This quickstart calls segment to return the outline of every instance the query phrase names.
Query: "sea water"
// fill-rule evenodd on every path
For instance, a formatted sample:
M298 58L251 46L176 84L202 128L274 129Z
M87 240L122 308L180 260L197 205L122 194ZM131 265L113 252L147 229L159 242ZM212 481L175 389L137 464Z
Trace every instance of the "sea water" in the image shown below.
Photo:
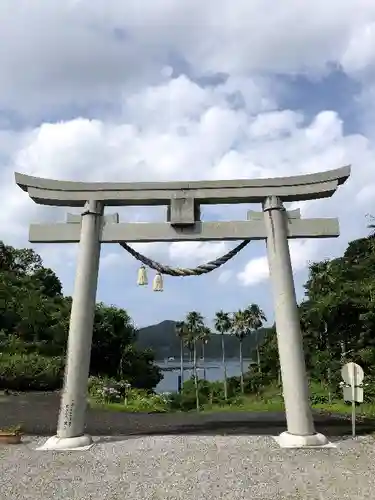
M178 378L180 374L180 364L178 358L176 358L172 361L156 361L156 363L162 370L164 377L156 388L156 393L169 392L173 392L178 390ZM197 374L200 379L204 378L209 381L216 381L224 379L224 371L221 360L198 360L197 364L198 370ZM230 359L226 361L227 377L239 376L241 371L239 360L235 359ZM184 379L186 380L192 377L193 374L192 363L185 360L184 363L185 368L184 373ZM247 359L244 359L243 364L245 373L247 371L251 360Z

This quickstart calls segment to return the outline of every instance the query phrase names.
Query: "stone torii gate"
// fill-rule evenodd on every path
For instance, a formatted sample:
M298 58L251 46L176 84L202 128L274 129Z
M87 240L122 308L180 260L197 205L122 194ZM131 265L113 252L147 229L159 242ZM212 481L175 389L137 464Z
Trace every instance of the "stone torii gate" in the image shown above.
M183 182L95 183L61 181L15 174L16 183L38 204L53 206L84 207L81 215L68 214L66 223L30 224L29 241L33 243L79 243L79 250L70 322L64 385L56 436L50 437L41 449L60 450L83 449L92 446L92 437L84 434L88 379L101 243L119 243L132 253L127 244L132 242L242 240L242 247L252 240L266 240L275 311L275 318L287 424L287 430L278 437L280 446L290 447L319 446L327 444L327 438L315 432L311 409L300 325L288 242L288 238L327 238L340 236L338 219L301 219L299 210L286 212L283 203L331 197L339 186L350 177L350 165L335 170L313 174L269 179ZM168 207L167 222L137 223L119 223L118 214L103 215L105 206L163 205ZM204 222L200 220L200 204L233 204L237 203L262 203L262 212L248 212L247 220L237 221Z

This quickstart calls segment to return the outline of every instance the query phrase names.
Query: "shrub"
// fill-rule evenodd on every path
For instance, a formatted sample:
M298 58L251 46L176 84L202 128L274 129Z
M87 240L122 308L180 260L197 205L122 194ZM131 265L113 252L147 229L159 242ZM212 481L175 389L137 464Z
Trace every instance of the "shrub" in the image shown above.
M160 394L150 394L144 391L140 391L136 389L134 389L129 392L127 403L128 409L135 412L161 413L167 412L170 408L170 403L169 398L164 395Z
M2 353L0 356L0 388L18 391L50 391L59 389L62 387L64 376L64 359L60 357L50 357L42 356L36 353L30 353L12 354Z
M364 402L367 403L375 403L375 376L373 375L369 375L367 376L365 375L363 383L364 397Z
M169 401L169 405L172 410L188 411L196 409L196 398L195 393L173 393ZM201 400L199 405L202 405Z
M246 373L244 379L244 390L246 394L252 394L261 395L268 386L270 385L271 381L270 377L266 374L261 373L254 369Z
M125 405L129 411L154 413L155 412L166 412L170 407L169 395L163 395L153 394L148 391L143 389L131 388L129 382L122 380L118 380L107 377L90 377L88 387L89 396L95 401L100 404L115 403L120 403Z
M328 396L327 396L320 394L311 394L310 397L310 401L312 405L317 404L324 404L328 403Z
M88 390L89 396L93 398L95 401L105 403L121 402L125 397L130 388L130 384L126 381L119 381L113 378L107 377L98 377L90 376L88 383Z
M252 394L261 395L264 391L272 382L272 378L270 375L258 372L256 368L252 368L252 369L244 374L244 390L245 394ZM240 377L238 376L228 378L228 396L231 398L241 393L240 381Z
M244 405L245 401L243 396L239 395L238 395L231 399L230 401L230 405L233 406L237 407L241 407Z
M225 402L223 383L222 381L216 381L210 382L206 380L200 379L198 383L199 404L201 408L207 405L226 405L231 403L234 396L235 396L235 392L228 387L228 400ZM169 403L170 409L175 410L188 411L196 409L196 393L194 380L193 378L185 381L180 394L173 392L169 399Z

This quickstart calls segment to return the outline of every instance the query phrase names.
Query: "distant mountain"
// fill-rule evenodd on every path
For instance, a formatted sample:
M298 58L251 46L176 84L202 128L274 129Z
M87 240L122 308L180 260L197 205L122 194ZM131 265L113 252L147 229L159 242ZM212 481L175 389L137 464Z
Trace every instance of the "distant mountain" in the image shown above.
M180 342L175 330L176 321L166 320L158 324L142 328L138 332L137 344L141 349L150 348L154 351L156 360L162 360L166 358L180 356ZM216 359L221 358L221 336L213 333L209 341L205 348L205 358L210 359ZM237 338L230 335L225 335L225 345L227 358L238 358L239 352L239 343ZM245 338L243 344L243 352L244 358L250 358L256 345L256 335ZM267 329L259 329L258 336L260 342L262 341ZM198 355L200 358L201 352L201 345L198 345ZM186 357L189 351L185 348Z

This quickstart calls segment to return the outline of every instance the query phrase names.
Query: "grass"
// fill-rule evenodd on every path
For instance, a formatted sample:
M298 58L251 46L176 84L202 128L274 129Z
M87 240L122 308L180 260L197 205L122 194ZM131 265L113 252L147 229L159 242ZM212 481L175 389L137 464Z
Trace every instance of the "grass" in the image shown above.
M326 413L335 413L350 416L352 411L351 404L346 404L342 401L334 401L330 404L326 403L324 404L316 404L312 407ZM364 403L356 407L356 416L364 418L375 418L375 404L368 403Z
M204 413L233 412L268 412L285 411L284 405L282 400L265 400L249 396L244 398L244 404L223 406L219 405L206 406L203 410ZM351 416L352 409L351 405L347 405L342 401L334 401L330 404L326 403L313 404L312 408L323 413L338 414ZM375 404L364 403L356 408L356 416L359 418L375 418Z
M124 405L126 404L118 402L104 403L98 402L94 400L90 400L89 403L90 407L95 408L119 412L132 413L137 412L134 407L130 404L128 405ZM157 410L151 411L153 410L142 410L142 412L157 413L159 412Z
M264 398L253 396L245 396L232 403L226 405L222 404L206 405L202 408L201 413L208 414L234 412L275 412L284 411L284 404L281 396L276 396L269 398ZM338 400L334 401L330 404L326 403L313 404L312 407L320 412L330 414L337 414L351 416L351 405ZM137 411L131 404L126 406L122 403L98 403L94 401L90 401L90 406L107 410L112 411L132 413ZM363 403L356 408L356 416L359 418L375 418L375 404ZM151 413L160 413L160 408L152 409L142 410L140 411ZM167 410L166 413L181 413L181 410ZM197 410L192 410L189 412L194 412Z
M280 386L276 383L272 383L265 388L263 387L260 395L253 394L239 395L225 403L204 404L201 408L201 413L208 414L235 412L284 412L285 408ZM129 396L127 405L122 402L100 403L94 399L90 399L90 406L111 411L131 413L183 413L183 409L172 409L168 403L163 397L155 395L151 396L139 391L133 391ZM341 399L334 399L332 403L320 402L326 400L328 391L326 385L312 380L309 387L313 402L312 408L320 413L341 415L350 417L352 410L351 404L347 404ZM173 398L173 406L180 408L181 403L186 408L193 408L185 411L185 413L195 413L195 396L191 392L191 381L187 381L185 397L180 401ZM370 403L363 403L356 407L356 418L375 418L375 402ZM201 399L207 401L207 390L211 390L209 385L205 382ZM211 383L212 395L221 396L217 391L217 383Z

